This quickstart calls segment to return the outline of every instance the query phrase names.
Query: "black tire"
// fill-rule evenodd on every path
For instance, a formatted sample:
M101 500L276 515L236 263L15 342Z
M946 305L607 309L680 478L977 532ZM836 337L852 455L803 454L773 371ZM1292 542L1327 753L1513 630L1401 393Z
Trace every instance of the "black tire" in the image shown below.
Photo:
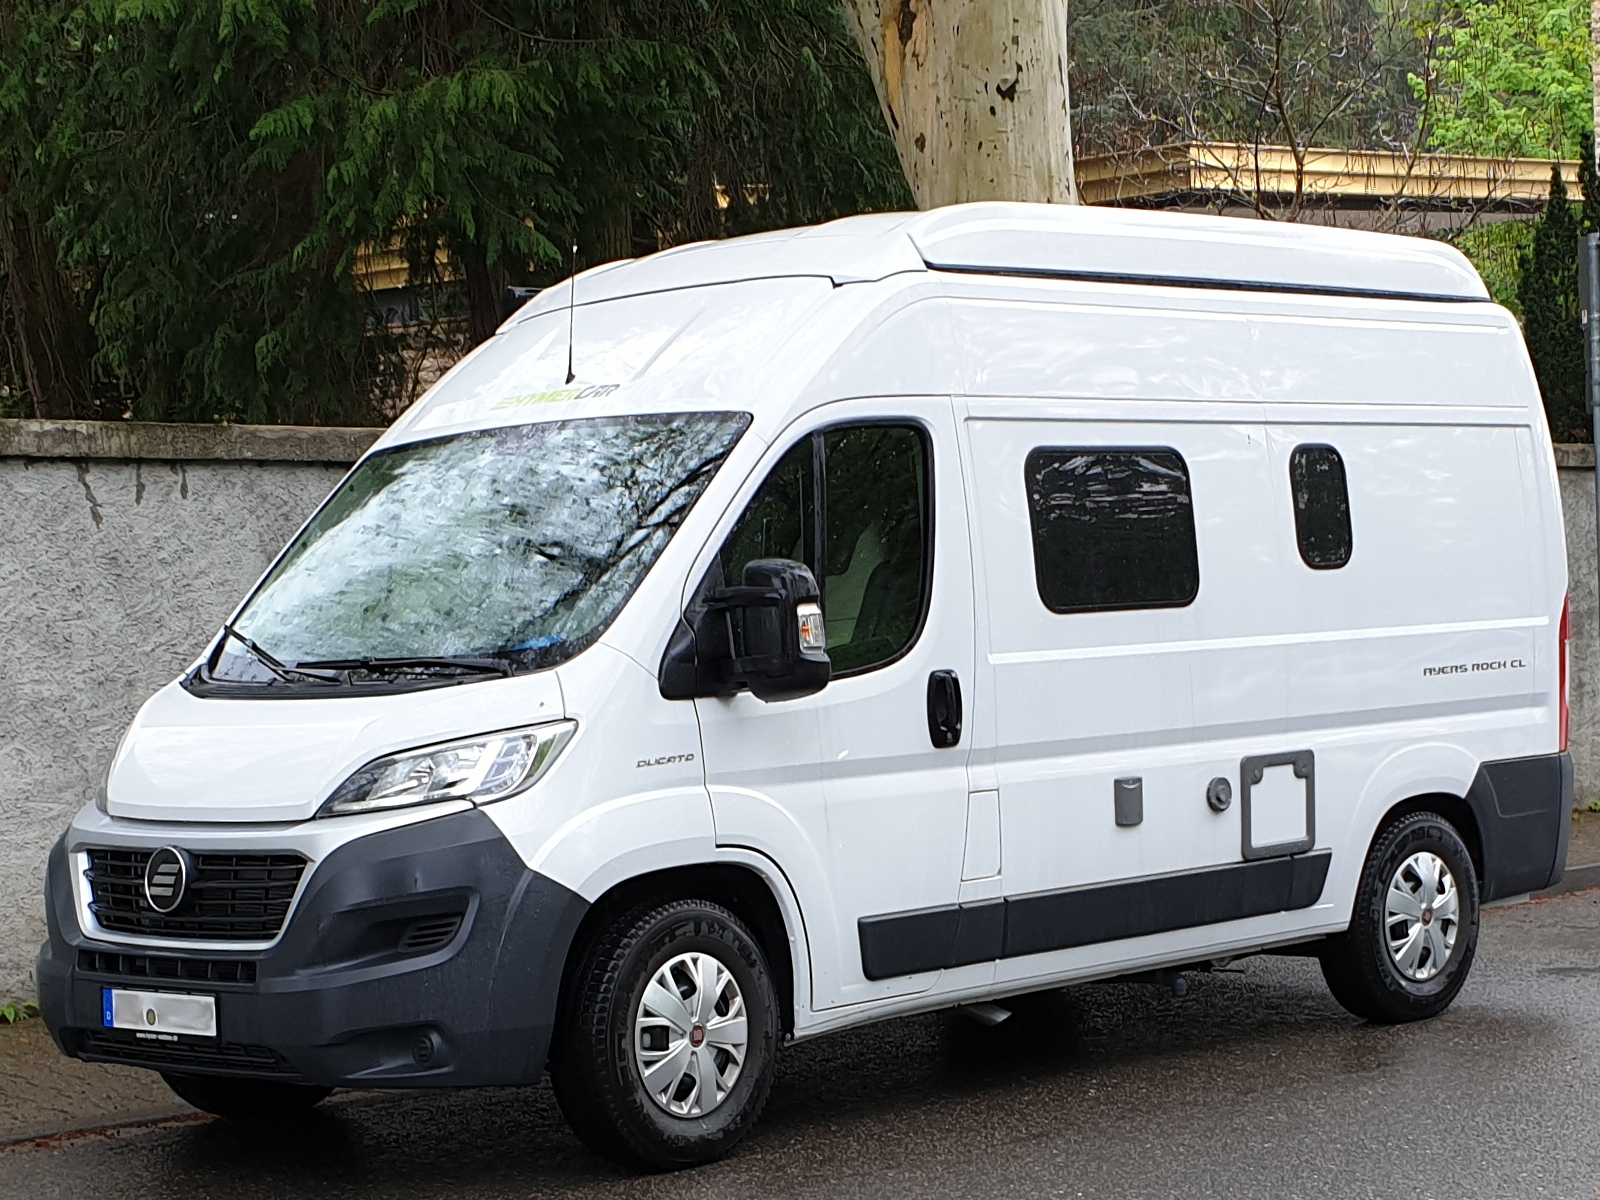
M172 1091L193 1107L220 1117L235 1120L257 1122L292 1120L303 1115L331 1094L331 1088L264 1080L172 1073L163 1073L162 1077Z
M1464 984L1474 960L1479 929L1479 895L1477 878L1468 850L1454 827L1437 813L1421 812L1406 816L1383 829L1375 839L1362 872L1350 927L1346 933L1329 939L1320 956L1324 977L1336 1000L1352 1014L1377 1023L1402 1023L1436 1016L1448 1007ZM1401 866L1423 851L1441 859L1454 878L1457 900L1455 935L1442 969L1429 962L1435 973L1423 980L1411 978L1399 968L1389 947L1387 903L1389 888Z
M659 1171L685 1168L715 1161L730 1152L757 1119L771 1088L779 1029L779 1009L770 971L757 941L733 913L709 901L684 900L641 907L623 915L601 932L570 974L560 1008L549 1064L556 1098L574 1133L595 1152L625 1166ZM648 1092L634 1050L634 1020L646 991L656 974L685 954L709 954L727 969L742 998L747 1034L744 1058L723 1100L702 1115L673 1115ZM704 1054L721 1054L720 1063L728 1063L727 1051L715 1051L702 1032ZM702 1088L691 1082L696 1102Z

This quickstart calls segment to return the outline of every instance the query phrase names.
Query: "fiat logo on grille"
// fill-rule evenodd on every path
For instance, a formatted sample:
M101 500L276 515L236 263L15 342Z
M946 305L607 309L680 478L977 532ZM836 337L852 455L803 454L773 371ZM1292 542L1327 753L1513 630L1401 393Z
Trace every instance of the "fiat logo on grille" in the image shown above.
M192 860L186 852L175 847L167 846L159 849L153 853L147 863L144 874L144 897L150 908L161 914L173 913L184 901L192 870Z

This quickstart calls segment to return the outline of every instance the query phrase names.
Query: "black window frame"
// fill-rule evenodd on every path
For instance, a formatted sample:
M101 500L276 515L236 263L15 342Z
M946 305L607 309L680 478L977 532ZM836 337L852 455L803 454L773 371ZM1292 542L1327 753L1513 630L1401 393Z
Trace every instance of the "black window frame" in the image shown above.
M1337 447L1327 443L1309 442L1297 444L1290 453L1288 463L1291 508L1294 520L1296 544L1302 562L1310 569L1318 571L1338 570L1348 565L1353 556L1353 520L1351 510L1347 469L1342 456ZM1301 479L1297 477L1297 464L1304 456L1314 452L1324 452L1331 455L1338 468L1338 483L1342 494L1343 540L1343 556L1337 561L1315 561L1308 550L1299 497L1302 487Z
M822 426L791 440L766 468L758 485L741 506L733 525L722 536L711 568L699 591L704 594L721 573L721 553L745 512L770 479L773 472L801 442L809 441L812 473L811 494L816 509L807 564L818 582L824 616L827 610L826 550L827 546L827 499L826 436L833 433L879 428L911 430L918 438L924 458L921 601L914 629L904 646L894 655L877 662L832 673L831 680L849 679L889 667L909 655L920 642L930 614L934 574L935 520L934 449L927 425L913 417L839 421ZM736 586L740 580L724 580L725 585Z
M1193 477L1185 457L1176 447L1165 445L1127 445L1069 446L1048 444L1032 447L1023 458L1024 503L1027 511L1028 531L1037 595L1046 609L1056 615L1172 609L1190 607L1198 597L1201 587L1201 573L1197 524L1194 517ZM1031 496L1033 469L1032 464L1039 455L1060 456L1095 455L1170 455L1177 459L1187 489L1189 518L1190 545L1193 555L1193 586L1187 598L1155 601L1141 600L1107 604L1076 605L1061 607L1052 604L1047 594L1040 556L1036 511Z

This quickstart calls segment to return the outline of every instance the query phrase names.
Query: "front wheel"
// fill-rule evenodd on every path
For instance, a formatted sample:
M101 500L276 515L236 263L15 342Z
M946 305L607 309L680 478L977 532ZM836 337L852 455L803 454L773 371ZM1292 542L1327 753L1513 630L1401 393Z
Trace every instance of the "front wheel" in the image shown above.
M1454 827L1439 814L1424 812L1406 816L1380 832L1363 869L1349 931L1330 940L1320 956L1323 974L1336 1000L1351 1013L1376 1023L1399 1023L1431 1017L1445 1010L1464 984L1474 958L1479 927L1478 885L1470 855Z
M623 916L602 933L568 980L551 1055L551 1075L557 1101L576 1134L595 1151L627 1166L666 1171L706 1163L726 1155L754 1123L771 1089L778 1031L778 1004L771 976L758 942L731 912L711 902L684 900L642 908Z
M331 1094L330 1088L273 1081L172 1073L163 1073L162 1078L173 1092L193 1107L223 1118L256 1122L286 1120L302 1115Z

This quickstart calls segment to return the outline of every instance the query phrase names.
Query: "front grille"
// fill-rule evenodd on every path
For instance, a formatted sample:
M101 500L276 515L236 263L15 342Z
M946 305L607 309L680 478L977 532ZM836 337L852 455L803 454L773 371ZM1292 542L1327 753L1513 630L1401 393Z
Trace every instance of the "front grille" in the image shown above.
M254 984L257 979L257 963L253 961L200 959L155 955L114 953L81 949L78 958L79 969L84 972L135 980L200 982L214 984Z
M162 1070L196 1070L294 1079L300 1076L279 1054L267 1047L226 1044L185 1044L150 1041L100 1030L87 1030L82 1032L78 1048L82 1056L93 1061L110 1062Z
M144 874L152 849L98 848L88 850L91 911L102 929L114 932L189 939L259 941L269 940L279 933L307 863L299 854L202 853L194 855L195 877L189 881L185 900L173 914L161 914L150 907L144 896Z

